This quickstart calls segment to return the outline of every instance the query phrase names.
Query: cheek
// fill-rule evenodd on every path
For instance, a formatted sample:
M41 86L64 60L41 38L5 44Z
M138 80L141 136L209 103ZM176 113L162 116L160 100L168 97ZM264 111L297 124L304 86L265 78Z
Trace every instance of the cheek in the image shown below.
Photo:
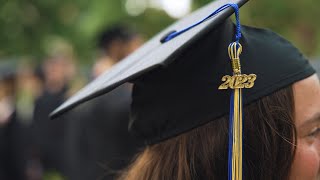
M320 159L319 154L320 141L316 142L311 145L309 143L303 142L303 139L301 143L301 140L297 147L295 156L290 175L290 180L298 180L303 179L314 180L319 179L319 161Z

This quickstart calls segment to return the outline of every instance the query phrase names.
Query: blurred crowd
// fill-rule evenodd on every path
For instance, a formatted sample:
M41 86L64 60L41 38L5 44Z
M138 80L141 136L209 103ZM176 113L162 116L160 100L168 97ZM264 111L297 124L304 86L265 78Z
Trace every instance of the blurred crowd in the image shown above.
M97 40L99 55L90 66L90 73L85 77L79 76L80 69L73 57L63 54L55 54L44 59L42 64L34 66L27 64L18 64L13 61L0 61L0 180L71 180L112 179L131 159L133 155L143 147L143 143L128 134L127 127L130 104L131 84L125 84L108 94L79 106L57 120L50 120L48 115L83 85L106 71L140 46L143 42L141 36L127 27L119 25L107 29L99 34Z

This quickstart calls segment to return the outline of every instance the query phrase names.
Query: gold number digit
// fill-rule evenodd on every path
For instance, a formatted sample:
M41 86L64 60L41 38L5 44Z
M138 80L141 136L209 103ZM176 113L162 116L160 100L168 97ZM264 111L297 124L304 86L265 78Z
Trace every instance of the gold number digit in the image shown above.
M239 87L240 81L241 79L242 81L242 79L240 75L236 75L238 76L233 76L235 77L234 88L241 88Z
M219 90L228 89L230 81L232 80L232 77L228 75L224 75L226 76L223 76L221 80L224 82L219 86L218 90L219 88Z
M245 84L245 88L252 88L254 85L255 81L257 77L256 74L252 74L248 75L248 79L247 77L248 82L246 83Z
M241 88L244 88L246 83L248 80L248 75L244 74L242 75L243 77L241 83Z
M243 74L244 75L240 75L236 76L236 80L234 88L244 88L245 86L245 81L246 83L248 79L247 75Z
M235 76L231 76L231 79L229 83L229 88L234 89L235 85L236 77Z

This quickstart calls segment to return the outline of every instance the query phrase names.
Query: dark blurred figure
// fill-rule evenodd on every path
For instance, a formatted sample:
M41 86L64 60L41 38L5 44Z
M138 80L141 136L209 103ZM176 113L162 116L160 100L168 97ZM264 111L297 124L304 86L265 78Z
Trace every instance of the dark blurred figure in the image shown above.
M58 121L53 121L49 120L48 115L66 99L68 95L69 86L68 84L71 78L70 71L70 60L65 56L55 56L48 59L44 62L43 69L44 84L42 94L36 99L33 117L34 121L32 127L33 145L31 149L32 160L31 165L38 166L39 170L43 169L43 173L63 175L65 174L65 157L64 153L66 121L62 120Z
M33 120L34 105L35 99L37 99L42 93L42 89L44 81L43 75L42 71L40 67L35 68L31 65L29 64L25 64L17 68L16 82L16 86L17 90L16 93L17 99L16 97L17 114L21 122L24 126L28 127L32 124Z
M24 173L25 177L24 180L42 180L43 170L40 162L39 157L35 156L33 139L33 116L35 105L35 100L42 94L42 90L44 81L42 70L41 67L35 68L30 64L21 64L17 70L16 81L16 115L20 122L21 128L19 132L22 136L21 140L22 140L20 151L22 151L25 161Z
M112 63L114 64L118 62L130 54L143 44L143 40L141 36L129 28L125 26L121 25L115 25L115 26L105 29L107 30L102 31L98 37L98 44L97 44L102 57L107 56L110 58Z
M70 180L88 180L103 179L108 180L114 179L115 174L126 166L132 158L135 153L141 148L143 143L131 136L128 132L129 109L131 101L131 85L125 84L107 95L100 97L77 108L68 115L74 117L69 120L68 143L68 155L70 171L69 176ZM108 70L111 66L118 62L129 54L141 45L142 41L141 37L137 34L122 26L117 26L103 31L99 39L99 47L102 53L102 57L97 60L93 67L92 73L93 79Z
M0 180L24 180L25 178L24 174L25 168L25 156L23 147L22 142L21 126L20 122L17 117L15 101L16 83L16 75L13 69L9 67L0 67Z

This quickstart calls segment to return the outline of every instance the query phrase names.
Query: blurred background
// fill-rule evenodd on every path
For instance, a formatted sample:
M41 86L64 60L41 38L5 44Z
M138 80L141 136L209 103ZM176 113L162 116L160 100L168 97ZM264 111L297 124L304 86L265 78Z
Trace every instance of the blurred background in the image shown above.
M0 0L0 180L50 180L113 179L115 174L129 162L133 154L143 147L142 143L124 134L126 130L119 127L126 127L128 109L130 102L130 84L117 89L115 93L79 107L59 121L50 121L47 117L50 112L87 83L132 52L151 37L178 19L183 17L200 7L212 1L209 0L53 0ZM318 9L320 1L312 0L297 1L287 0L252 0L241 9L241 24L272 29L291 41L296 46L318 67L320 59L320 24L318 20L320 13ZM122 152L123 149L133 149L130 151ZM117 145L116 141L124 142Z
M165 27L172 23L175 19L180 18L187 14L211 1L212 0L178 0L174 1L170 0L93 0L89 1L85 0L33 0L29 1L13 0L0 0L0 22L1 26L0 31L0 58L3 59L11 58L20 60L27 59L33 62L39 62L43 61L43 57L61 51L72 54L77 61L82 64L89 64L95 54L95 35L108 26L112 26L114 23L123 22L131 25L142 34L147 39ZM320 4L320 2L313 0L296 1L284 0L261 0L259 1L252 1L245 6L241 11L241 20L243 24L246 24L269 28L279 33L289 39L307 55L313 57L319 55L320 51L320 36L319 38L320 24L316 20L320 14L316 7Z

